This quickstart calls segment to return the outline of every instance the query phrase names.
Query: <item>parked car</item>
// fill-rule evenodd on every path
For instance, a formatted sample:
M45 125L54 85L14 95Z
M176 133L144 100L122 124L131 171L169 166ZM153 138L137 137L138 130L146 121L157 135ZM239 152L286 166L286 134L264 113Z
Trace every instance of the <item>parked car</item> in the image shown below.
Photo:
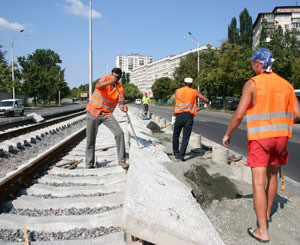
M0 101L0 115L9 116L14 116L17 114L19 114L21 116L25 115L24 114L24 104L22 99L6 99L8 100L4 100Z
M78 98L73 98L72 100L72 104L78 104Z
M141 99L136 99L135 102L135 104L140 105L141 103Z

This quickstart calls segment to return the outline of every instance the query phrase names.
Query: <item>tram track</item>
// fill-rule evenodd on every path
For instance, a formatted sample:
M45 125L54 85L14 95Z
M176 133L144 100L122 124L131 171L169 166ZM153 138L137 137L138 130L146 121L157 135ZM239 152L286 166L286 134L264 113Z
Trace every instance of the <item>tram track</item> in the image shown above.
M102 155L97 157L98 169L85 169L84 164L85 144L85 126L81 128L57 144L17 169L14 173L7 174L5 178L0 179L1 204L0 221L0 242L9 243L22 242L26 241L25 232L31 244L47 241L48 244L60 242L64 244L106 244L124 244L124 234L121 230L121 218L126 178L126 172L118 165L114 140L109 130L101 125L99 131L105 140L98 143L97 148ZM126 123L123 117L117 119L124 128ZM75 168L69 167L76 164Z

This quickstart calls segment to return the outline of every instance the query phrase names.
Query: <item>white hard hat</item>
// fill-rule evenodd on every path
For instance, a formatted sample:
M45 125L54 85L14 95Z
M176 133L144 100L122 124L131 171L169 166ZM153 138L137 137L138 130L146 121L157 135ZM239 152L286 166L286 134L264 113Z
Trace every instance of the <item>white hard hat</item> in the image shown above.
M184 81L186 83L193 83L193 79L191 78L185 78Z

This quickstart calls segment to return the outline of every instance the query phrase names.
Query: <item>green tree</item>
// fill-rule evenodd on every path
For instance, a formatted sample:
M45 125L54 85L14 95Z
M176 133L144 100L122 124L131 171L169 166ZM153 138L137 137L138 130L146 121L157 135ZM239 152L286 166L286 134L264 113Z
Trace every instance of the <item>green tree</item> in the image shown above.
M170 78L166 77L162 77L155 81L151 89L153 93L153 95L156 100L160 99L164 99L165 100L169 98L172 94L171 88L171 84L172 80Z
M250 48L252 48L253 31L252 30L252 18L249 14L248 10L246 8L240 13L239 17L240 23L240 29L239 27L240 33L240 44L243 44Z
M5 57L5 56L7 52L6 51L2 51L1 48L2 50L3 45L0 44L0 59L0 63L4 62L7 63Z
M0 47L0 88L6 88L8 91L8 93L12 94L12 89L14 86L15 90L16 91L20 91L22 88L22 84L20 83L21 75L19 69L17 68L17 64L14 64L15 69L14 70L14 81L12 81L12 74L11 67L7 62L5 58L6 52L1 50L2 46L1 44Z
M59 66L62 62L58 54L53 51L49 49L37 49L33 54L29 54L27 57L18 57L19 64L22 68L22 73L24 80L23 86L25 91L26 95L31 97L38 98L45 101L58 100L58 96L59 90L61 94L61 98L65 97L69 92L70 90L67 84L64 80L64 70Z
M142 94L139 90L137 86L133 84L132 84L127 83L123 85L124 90L124 94L125 100L129 101L133 101L138 98L142 98Z
M237 21L235 17L233 17L229 26L228 27L228 38L230 43L238 43L240 42L239 29L237 27Z
M271 50L275 59L273 66L273 71L289 81L295 88L300 88L300 71L299 66L300 60L300 43L294 35L287 30L284 34L282 27L278 25L278 28L274 30L271 34L270 38L270 42L263 42L260 44L260 48L267 48Z

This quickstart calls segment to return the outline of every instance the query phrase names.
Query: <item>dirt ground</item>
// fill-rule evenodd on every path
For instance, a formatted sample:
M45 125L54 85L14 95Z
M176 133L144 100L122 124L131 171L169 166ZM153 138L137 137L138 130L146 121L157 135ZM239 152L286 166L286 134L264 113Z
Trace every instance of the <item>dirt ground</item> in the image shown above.
M155 133L155 137L160 140L166 148L166 152L172 161L171 163L165 163L165 165L179 180L193 188L193 194L197 200L226 245L255 244L260 244L247 234L247 228L251 227L256 228L256 216L253 208L251 184L240 180L236 176L243 161L236 162L232 162L227 165L221 164L216 164L211 161L211 152L200 148L194 149L188 148L185 162L177 162L172 155L172 135L165 133ZM272 222L269 223L269 233L270 241L268 244L280 245L279 244L300 245L300 197L292 195L286 191L279 190L272 209Z

